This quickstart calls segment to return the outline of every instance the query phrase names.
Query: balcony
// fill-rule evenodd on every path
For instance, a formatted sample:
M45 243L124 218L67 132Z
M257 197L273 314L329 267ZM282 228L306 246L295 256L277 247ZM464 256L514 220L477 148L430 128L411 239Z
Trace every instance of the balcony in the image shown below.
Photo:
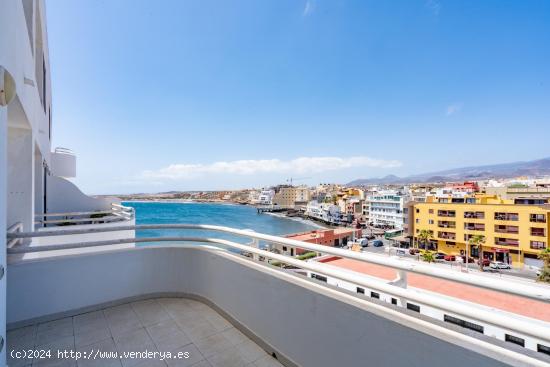
M469 219L484 219L485 217L485 213L483 212L478 212L466 211L468 212L464 212L464 218Z
M438 227L443 228L456 228L456 222L454 221L438 221Z
M500 238L495 238L495 245L501 246L505 246L518 247L519 245L519 241L518 239Z
M456 234L452 232L438 232L438 237L442 239L451 240L456 240Z
M454 217L456 216L456 212L453 210L438 210L438 216L443 217Z
M518 221L519 219L519 217L518 213L511 213L497 212L494 214L494 218L495 220L504 221Z
M9 331L8 345L15 346L27 336L28 344L89 351L91 345L101 350L128 351L188 351L191 358L180 363L190 365L235 366L349 366L363 365L367 361L376 361L378 365L399 366L445 365L450 366L543 365L550 361L543 353L536 352L537 344L550 345L550 330L548 324L516 315L510 324L510 314L407 287L407 273L414 273L515 295L542 302L540 308L550 301L550 290L533 284L518 284L501 279L437 268L428 264L412 263L374 254L364 254L257 233L253 231L205 225L168 224L160 225L125 226L124 229L199 229L252 239L251 245L216 238L178 237L134 238L56 245L58 249L46 248L50 255L38 261L12 260L9 265L7 318ZM398 278L391 282L374 279L355 272L341 270L321 262L303 261L257 248L259 240L389 267L397 271ZM70 249L98 248L106 243L149 243L153 241L171 243L126 248L111 252L99 251L79 255L65 256L54 252ZM312 272L323 278L341 279L378 294L378 298L372 298L304 276L304 272ZM506 343L504 334L493 337L494 329L503 325L514 335L527 335L525 348ZM9 255L44 251L44 249L19 245L9 249ZM10 233L8 240L47 236L48 232ZM420 344L446 353L417 353ZM89 229L65 230L68 236L87 234ZM298 270L283 269L272 266L269 261L284 263ZM427 309L439 310L440 320L422 313ZM121 228L101 228L102 233L114 232ZM121 360L114 363L127 365L138 361ZM473 325L482 327L473 332L465 329Z
M517 226L496 225L495 225L494 230L496 233L513 234L518 234L519 232L519 227Z
M485 224L481 223L464 223L464 228L465 230L474 231L485 231Z
M70 150L66 148L56 148L54 152L51 153L51 172L53 176L61 177L66 178L72 178L76 177L76 157L74 153Z

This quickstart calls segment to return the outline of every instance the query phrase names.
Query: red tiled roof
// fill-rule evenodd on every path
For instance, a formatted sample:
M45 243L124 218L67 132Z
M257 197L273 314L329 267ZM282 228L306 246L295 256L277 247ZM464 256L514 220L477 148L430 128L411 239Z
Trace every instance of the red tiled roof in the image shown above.
M521 297L485 289L450 281L413 273L408 273L408 283L411 287L418 288L486 306L496 308L505 311L540 320L550 322L550 308L546 303ZM395 270L391 268L349 259L338 258L331 261L327 261L328 264L387 280L391 280L395 279L397 275Z

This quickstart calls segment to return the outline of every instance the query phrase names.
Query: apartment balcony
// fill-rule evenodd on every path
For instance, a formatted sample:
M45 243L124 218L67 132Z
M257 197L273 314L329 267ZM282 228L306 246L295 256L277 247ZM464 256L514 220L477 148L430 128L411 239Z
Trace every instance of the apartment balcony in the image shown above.
M451 240L456 240L456 234L452 232L438 232L438 237L442 239Z
M438 210L438 216L443 217L456 217L456 213L453 209L453 211L443 210Z
M146 361L122 359L108 361L113 365L131 365L238 366L359 366L368 364L390 366L543 366L550 362L550 357L537 350L538 346L550 345L550 329L546 323L517 316L511 324L509 314L407 287L407 273L414 273L515 295L546 304L550 301L550 290L531 284L527 285L439 268L428 264L412 263L374 254L364 254L257 233L253 231L206 225L169 224L132 226L134 230L157 229L176 229L207 230L253 240L252 245L215 238L179 237L133 238L58 245L57 250L47 249L50 255L38 261L18 260L10 262L7 299L8 347L17 349L41 347L82 351L93 350L126 352L188 352L186 360ZM257 248L259 241L300 248L371 264L384 265L396 271L397 281L383 281L314 261L303 261ZM337 278L391 297L392 303L348 291L305 276L304 272L314 272L320 279ZM67 256L55 252L69 249L98 248L106 244L153 242L159 244ZM525 337L525 348L493 337L495 327L506 328L508 333ZM7 250L10 255L44 251L21 244ZM418 313L419 308L441 310L441 320ZM469 325L465 320L486 325L487 333L468 330ZM38 233L9 233L8 239L32 238ZM286 263L298 271L275 267L263 259ZM88 229L66 229L65 236L88 234ZM97 365L106 365L105 361L81 361L77 364L93 362ZM103 234L114 232L117 228L101 228Z
M481 223L465 223L464 225L464 229L470 231L485 231L485 224Z
M495 225L494 230L496 233L513 234L518 234L519 232L519 227L517 226L511 226L499 225Z
M438 227L441 228L456 228L456 222L452 221L438 221Z
M502 246L515 247L519 247L519 241L518 239L504 238L495 238L495 245Z
M66 178L72 178L76 177L76 157L74 153L70 150L66 148L56 148L54 152L51 153L51 172L53 176L61 177Z

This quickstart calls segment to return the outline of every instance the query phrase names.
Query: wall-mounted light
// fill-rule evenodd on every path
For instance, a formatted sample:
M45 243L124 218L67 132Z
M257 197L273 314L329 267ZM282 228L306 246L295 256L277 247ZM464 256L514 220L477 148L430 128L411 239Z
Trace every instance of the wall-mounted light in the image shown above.
M16 87L14 79L11 75L4 67L0 66L0 106L7 106L11 101L14 97L16 92Z

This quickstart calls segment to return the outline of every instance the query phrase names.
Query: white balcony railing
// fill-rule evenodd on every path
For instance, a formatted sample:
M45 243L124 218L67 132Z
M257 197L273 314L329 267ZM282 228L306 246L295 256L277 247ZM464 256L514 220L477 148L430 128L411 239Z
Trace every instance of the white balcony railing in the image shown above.
M398 259L382 257L372 254L358 253L347 250L313 244L275 236L221 226L185 224L165 224L157 225L119 226L111 228L69 229L62 231L49 231L18 233L7 233L8 240L49 236L70 235L128 230L171 229L208 230L240 236L252 239L253 246L216 238L174 236L166 237L148 237L126 238L91 242L69 243L36 247L19 246L8 249L8 254L14 254L84 248L130 243L173 242L191 242L208 243L253 254L254 259L262 257L361 286L404 300L409 300L457 315L498 327L505 325L505 329L531 337L550 346L550 328L544 323L524 318L517 318L512 324L508 315L497 310L457 301L428 292L421 292L403 287L403 283L389 283L383 280L377 280L360 274L338 269L322 263L302 261L294 258L274 253L258 248L259 240L317 252L384 266L398 270L401 276L404 272L411 272L462 283L516 295L544 302L550 304L550 288L523 283L517 283L470 273L462 273L425 264L405 262ZM540 365L544 364L528 355L520 353L483 341L475 340L481 353L485 350L492 353L500 353L515 364ZM473 338L449 329L445 331L457 338ZM434 324L431 327L441 332L441 326ZM426 324L426 320L418 319L418 323ZM407 278L402 275L401 279Z
M132 220L135 216L134 207L128 207L113 203L110 210L98 211L73 212L57 213L43 213L35 215L35 226L43 226L47 227L52 226L64 226L77 225L94 224L118 222Z

